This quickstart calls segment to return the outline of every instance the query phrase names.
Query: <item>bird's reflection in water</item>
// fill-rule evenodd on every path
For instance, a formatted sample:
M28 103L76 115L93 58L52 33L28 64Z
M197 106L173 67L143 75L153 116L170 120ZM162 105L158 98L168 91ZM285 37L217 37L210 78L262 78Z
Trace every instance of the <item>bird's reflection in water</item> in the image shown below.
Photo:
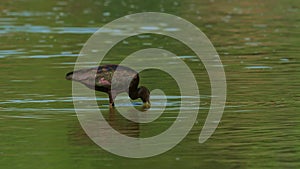
M138 116L133 109L128 109L129 112L127 112L131 115L131 119L133 119L133 121L132 120L127 119L120 114L115 108L110 108L107 120L110 126L120 133L130 137L134 137L138 138L140 135L140 124L136 122L133 122L136 121L138 121ZM147 110L143 107L139 108L139 111L145 111ZM130 112L131 111L133 112Z
M124 136L139 138L140 136L140 124L136 122L133 121L137 121L138 117L139 118L135 112L137 110L128 109L128 113L132 116L130 118L134 120L132 121L127 119L120 114L116 108L109 108L107 109L102 109L101 112L103 115L105 119L110 126L112 128L121 134L126 135ZM91 134L89 137L85 132L79 125L79 123L75 123L77 124L72 130L71 128L69 135L72 137L70 138L74 145L75 144L81 144L79 145L86 144L93 144L93 141L91 141ZM105 138L109 137L105 131L103 130L110 129L106 127L100 127L101 132L96 134L97 135L105 139ZM141 107L136 109L142 112L148 110L144 107Z

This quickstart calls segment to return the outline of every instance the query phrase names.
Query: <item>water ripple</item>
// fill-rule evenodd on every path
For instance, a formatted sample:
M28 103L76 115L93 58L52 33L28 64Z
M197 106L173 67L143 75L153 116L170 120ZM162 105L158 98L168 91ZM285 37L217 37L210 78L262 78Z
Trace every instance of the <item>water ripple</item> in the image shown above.
M25 11L21 11L19 12L6 12L6 15L11 16L17 17L20 16L25 17L40 16L51 16L56 14L52 12L39 12Z
M13 25L1 25L0 23L0 34L13 33L18 32L37 33L45 33L64 34L92 34L96 32L99 28L97 27L53 27L38 25L32 25L28 24L19 26Z
M79 54L65 53L61 53L61 54L45 55L39 55L23 56L18 57L21 58L25 58L40 59L44 59L58 57L77 57L78 55Z
M0 58L4 58L10 55L18 55L26 53L24 52L20 49L16 49L18 50L0 50Z
M248 69L272 69L272 67L270 66L248 66L244 68Z

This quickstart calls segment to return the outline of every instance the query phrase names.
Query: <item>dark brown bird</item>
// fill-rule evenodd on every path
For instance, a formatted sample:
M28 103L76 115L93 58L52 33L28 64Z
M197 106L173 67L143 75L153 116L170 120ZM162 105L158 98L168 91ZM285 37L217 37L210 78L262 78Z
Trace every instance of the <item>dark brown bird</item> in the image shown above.
M144 102L144 107L149 108L150 106L150 99L149 101L150 94L149 90L143 86L138 87L139 81L139 76L137 72L130 68L124 66L114 65L102 65L104 66L93 67L95 68L82 69L72 72L66 73L66 79L76 81L81 83L91 89L107 93L109 96L110 107L114 106L114 100L118 93L127 92L130 98L133 100L140 98Z

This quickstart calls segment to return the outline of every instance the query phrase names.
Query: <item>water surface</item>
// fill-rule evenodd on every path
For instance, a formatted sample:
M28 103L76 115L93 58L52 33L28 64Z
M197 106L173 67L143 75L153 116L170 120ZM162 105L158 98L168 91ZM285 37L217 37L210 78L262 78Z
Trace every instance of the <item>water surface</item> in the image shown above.
M209 0L199 1L194 0L178 1L103 1L95 0L81 1L63 0L41 1L30 0L26 1L16 1L2 0L0 7L0 124L0 164L3 169L18 168L64 168L189 168L300 168L299 98L300 94L299 87L300 2L291 0L255 1L213 1ZM97 29L106 23L125 15L145 11L165 12L185 18L200 28L213 43L220 55L226 73L228 90L227 101L223 117L216 131L208 141L203 144L198 144L198 138L210 105L210 86L208 76L203 65L189 48L171 38L146 34L128 38L121 42L108 53L103 63L117 63L131 53L140 49L156 47L172 51L188 64L195 74L199 85L201 105L198 118L192 130L182 142L166 153L154 157L142 159L130 159L117 156L103 150L90 140L79 124L72 102L71 82L64 80L64 74L72 70L81 47ZM137 124L125 119L116 111L112 117L107 102L107 96L101 92L97 94L97 100L100 108L113 127L123 134L134 137L149 137L160 133L171 126L178 114L180 98L178 87L171 77L156 70L141 72L141 83L151 89L162 88L169 98L165 113L158 119L148 124ZM160 107L159 102L153 98L153 106ZM136 101L134 106L139 107L141 102ZM154 27L144 27L143 29L157 29ZM176 31L176 28L168 28L168 31Z

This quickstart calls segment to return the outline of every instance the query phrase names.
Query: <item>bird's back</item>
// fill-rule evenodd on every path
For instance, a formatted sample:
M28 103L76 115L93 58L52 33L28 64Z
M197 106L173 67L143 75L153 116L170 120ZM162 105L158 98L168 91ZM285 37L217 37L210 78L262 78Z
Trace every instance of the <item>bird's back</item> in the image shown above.
M98 87L106 87L113 90L117 92L121 92L128 91L129 87L137 87L139 80L138 73L132 69L124 66L112 65L106 65L102 66L99 66L97 72L95 80L95 86Z
M100 91L107 92L111 90L111 89L118 93L128 91L129 87L135 88L138 86L139 80L138 73L132 69L128 67L116 65L110 64L112 65L105 65L92 68L85 69L81 69L73 72L68 73L67 76L71 76L70 79L77 81L85 85L90 88Z

